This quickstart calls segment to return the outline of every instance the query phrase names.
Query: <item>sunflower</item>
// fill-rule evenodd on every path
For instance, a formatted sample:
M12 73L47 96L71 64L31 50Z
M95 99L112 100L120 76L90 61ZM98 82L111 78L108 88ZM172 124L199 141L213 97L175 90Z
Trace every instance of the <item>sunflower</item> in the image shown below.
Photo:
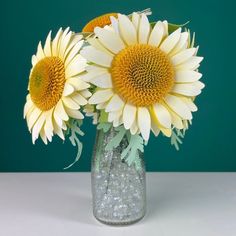
M118 14L116 13L109 13L102 15L95 18L90 21L83 27L82 32L86 33L87 32L93 32L95 27L99 26L102 27L107 26L105 25L110 25L111 23L110 17L112 16L116 18L117 18Z
M80 50L83 44L82 36L74 34L68 28L64 31L60 28L54 39L51 41L51 31L48 35L44 46L39 42L36 55L32 55L32 67L29 78L29 83L28 87L29 93L26 98L26 103L24 107L24 118L26 118L29 131L32 132L32 138L33 144L40 135L46 145L48 139L51 142L53 134L57 134L60 138L64 139L64 135L63 130L67 130L67 123L69 118L82 119L84 118L83 114L79 111L81 105L87 104L87 98L91 95L88 89L91 86L79 77L85 71L86 61L79 53Z
M83 27L82 32L85 33L89 33L94 32L95 27L99 26L100 27L104 27L111 24L113 19L116 18L118 18L118 13L114 13L114 12L112 13L107 13L94 18L91 20ZM142 13L146 15L151 15L152 13L150 8L148 8L144 10L137 12L140 14Z
M96 86L96 90L89 100L89 104L95 104L97 109L104 109L108 114L108 121L113 123L114 128L123 124L126 130L130 130L131 134L141 133L142 137L148 141L151 129L156 136L161 132L166 136L171 137L172 128L183 129L185 121L191 121L192 117L192 112L198 110L193 101L196 96L200 94L204 84L199 81L202 75L197 70L203 58L196 56L197 48L189 45L189 32L181 32L181 27L169 35L167 21L158 21L152 28L146 15L142 14L133 13L131 19L124 15L118 13L118 18L111 17L112 24L103 28L97 26L94 30L95 36L89 40L90 45L82 49L81 53L91 64L86 68L87 73L83 78L88 82Z

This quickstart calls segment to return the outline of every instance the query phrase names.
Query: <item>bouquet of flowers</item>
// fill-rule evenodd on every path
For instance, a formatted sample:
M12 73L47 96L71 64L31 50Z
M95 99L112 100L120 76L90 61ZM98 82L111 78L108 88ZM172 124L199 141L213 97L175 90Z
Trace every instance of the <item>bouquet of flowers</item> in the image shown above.
M97 125L97 129L105 133L114 130L115 134L106 143L106 150L112 150L121 146L121 142L125 138L127 143L120 152L120 159L128 166L135 164L136 168L141 164L137 161L139 154L144 151L144 145L148 144L151 132L156 136L162 134L170 139L172 144L177 148L192 121L192 113L196 111L195 99L204 87L203 83L199 81L202 76L198 69L203 57L197 56L198 48L195 44L195 35L190 33L185 24L181 25L171 24L166 21L149 22L148 17L151 13L149 9L141 12L135 12L130 15L115 13L105 14L90 21L83 29L81 33L74 33L68 28L64 30L60 29L52 40L50 31L44 45L39 42L36 54L32 56L32 67L29 78L28 94L26 98L24 113L33 142L40 136L45 144L52 141L52 137L56 134L64 140L68 135L73 145L78 145L78 154L75 161L79 159L82 149L82 144L79 139L79 135L83 135L81 128L84 115L93 117L93 123Z

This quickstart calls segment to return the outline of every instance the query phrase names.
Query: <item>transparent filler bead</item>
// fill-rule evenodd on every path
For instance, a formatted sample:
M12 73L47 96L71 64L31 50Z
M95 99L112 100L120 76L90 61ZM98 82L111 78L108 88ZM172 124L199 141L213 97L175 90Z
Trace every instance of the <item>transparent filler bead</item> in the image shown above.
M112 129L105 133L101 130L97 131L97 135L93 155L91 172L92 182L93 210L95 218L102 222L107 224L118 225L132 224L144 217L146 209L146 196L145 167L142 155L140 152L139 155L141 165L136 169L134 162L130 167L126 162L121 159L122 150L127 147L128 143L126 138L123 139L118 147L110 151L105 150L106 146L116 133L115 129Z

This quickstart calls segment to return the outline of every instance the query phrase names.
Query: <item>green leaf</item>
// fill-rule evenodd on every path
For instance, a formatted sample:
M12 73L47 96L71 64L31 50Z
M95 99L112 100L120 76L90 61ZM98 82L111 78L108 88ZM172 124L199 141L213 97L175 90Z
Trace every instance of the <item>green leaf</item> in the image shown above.
M82 153L83 145L81 141L79 140L78 135L82 136L85 134L81 131L80 126L82 125L82 121L80 120L71 119L69 122L68 126L69 126L67 133L67 135L71 134L70 135L69 139L70 141L73 146L77 146L77 154L74 161L71 164L64 168L65 169L67 169L71 167L79 160Z
M143 152L144 150L144 143L143 139L140 135L136 134L137 135L130 135L129 145L124 149L121 155L121 158L126 160L129 166L130 165L134 162L138 160L135 159L139 158L139 151Z
M99 130L103 130L104 133L108 132L112 126L112 124L108 122L106 122L98 124L97 129Z
M153 29L156 23L157 22L155 22L150 22L151 29L152 27Z
M179 145L183 143L184 142L180 139L183 138L184 138L184 133L180 132L182 131L178 129L173 130L175 129L172 130L171 139L171 145L174 145L177 151L179 150Z
M170 34L179 28L182 27L186 26L189 22L189 21L183 24L176 24L168 23L168 33ZM150 24L152 28L155 26L156 22L151 22Z
M99 119L99 123L106 123L108 120L108 113L104 111L106 110L101 110L100 113Z
M189 22L188 20L186 23L178 25L179 24L174 24L168 23L168 30L169 34L170 34L179 28L182 27L186 26Z
M112 150L114 148L118 147L120 143L124 137L126 133L127 130L122 126L118 126L120 127L115 128L115 131L117 131L117 133L110 141L106 146L105 150Z

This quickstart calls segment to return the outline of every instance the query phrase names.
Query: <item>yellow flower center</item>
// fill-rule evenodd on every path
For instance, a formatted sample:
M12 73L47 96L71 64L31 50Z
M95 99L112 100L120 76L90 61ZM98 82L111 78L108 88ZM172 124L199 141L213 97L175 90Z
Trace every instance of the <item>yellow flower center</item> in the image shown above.
M39 61L34 67L32 72L30 76L29 87L30 95L33 102L40 110L45 111L49 110L55 106L60 99L62 95L65 83L65 70L63 61L57 57L46 57Z
M114 58L112 62L111 73L115 91L125 100L137 106L147 106L153 104L162 100L171 89L174 83L174 68L169 59L168 56L157 47L141 44L129 46L118 53Z
M84 27L82 31L83 32L93 32L95 27L99 26L100 27L105 27L103 26L109 25L111 24L110 17L111 16L113 16L117 18L117 13L107 13L109 14L105 14L95 18L88 22Z

